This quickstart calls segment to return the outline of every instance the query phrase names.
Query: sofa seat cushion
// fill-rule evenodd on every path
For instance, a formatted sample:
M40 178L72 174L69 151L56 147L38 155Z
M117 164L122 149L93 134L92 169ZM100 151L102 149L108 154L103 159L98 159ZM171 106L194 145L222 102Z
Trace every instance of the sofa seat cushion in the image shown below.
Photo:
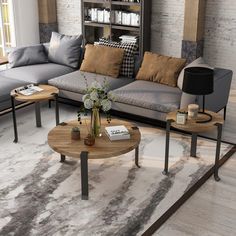
M2 102L6 100L10 100L10 94L11 90L16 89L14 88L20 87L26 85L27 85L28 82L26 81L13 79L4 77L5 76L0 76L0 101Z
M166 113L173 111L179 108L180 104L181 96L182 93L180 89L176 87L172 87L165 85L147 81L138 80L134 82L113 91L115 98L115 102L123 103L135 106Z
M6 70L0 72L0 76L2 76L13 79L19 80L26 81L29 83L37 83L35 84L43 83L47 83L48 80L52 78L72 72L75 70L69 67L57 64L51 63L47 63L45 64L41 64L24 66L15 68L13 68Z
M86 89L86 83L88 86L92 84L92 82L96 81L103 85L104 81L108 82L109 85L109 89L112 90L116 89L134 81L133 79L124 78L118 77L120 78L115 78L111 77L88 72L76 71L71 73L49 80L48 84L55 86L59 89L77 93L84 94Z

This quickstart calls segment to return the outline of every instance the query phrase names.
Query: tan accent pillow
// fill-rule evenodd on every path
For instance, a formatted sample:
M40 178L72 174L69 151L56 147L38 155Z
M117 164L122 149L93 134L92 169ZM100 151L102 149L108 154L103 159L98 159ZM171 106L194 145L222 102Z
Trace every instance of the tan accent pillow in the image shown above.
M138 75L137 73L136 79L141 80L146 80L155 82L175 87L177 86L177 82L178 76L181 71L185 65L186 63L186 59L170 57L157 54L149 52L145 52L141 68L139 70Z
M95 45L88 44L86 47L84 59L80 68L81 71L83 71L100 74L109 76L117 78L119 75L120 68L123 60L124 53L124 49L107 47L108 46Z

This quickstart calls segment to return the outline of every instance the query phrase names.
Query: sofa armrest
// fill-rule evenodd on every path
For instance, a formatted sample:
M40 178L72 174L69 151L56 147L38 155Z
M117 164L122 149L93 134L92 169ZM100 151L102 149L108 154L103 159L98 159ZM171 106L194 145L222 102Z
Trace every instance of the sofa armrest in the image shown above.
M206 109L216 112L220 111L221 110L226 107L228 102L230 91L231 84L233 73L232 71L228 69L216 68L214 70L214 92L211 94L206 96L205 105ZM202 96L198 96L198 103L202 108Z
M214 71L214 92L211 94L206 96L205 104L205 108L212 111L217 112L221 110L225 107L227 106L230 90L233 72L231 70L219 68L215 68ZM183 92L181 97L180 108L186 108L189 104L193 103L197 103L202 109L202 106L203 96L198 96L187 94Z

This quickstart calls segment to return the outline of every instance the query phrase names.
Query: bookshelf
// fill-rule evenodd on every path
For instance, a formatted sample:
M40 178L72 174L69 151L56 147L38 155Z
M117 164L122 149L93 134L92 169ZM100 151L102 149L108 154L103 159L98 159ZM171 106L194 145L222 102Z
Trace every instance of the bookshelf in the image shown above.
M137 53L142 56L145 51L150 50L150 34L151 0L137 0L133 2L126 1L104 0L81 0L82 26L82 31L85 39L83 43L93 43L99 41L99 38L104 37L112 41L120 41L119 37L123 35L129 35L138 36L138 43L139 48Z

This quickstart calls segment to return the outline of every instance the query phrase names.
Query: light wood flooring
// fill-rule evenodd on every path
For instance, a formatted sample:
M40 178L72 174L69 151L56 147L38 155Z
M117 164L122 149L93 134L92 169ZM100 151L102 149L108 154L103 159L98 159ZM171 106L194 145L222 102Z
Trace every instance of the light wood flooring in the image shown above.
M221 178L221 182L215 182L212 176L176 213L153 235L158 236L236 236L236 152L220 169L219 173ZM230 99L228 110L228 115L226 123L224 127L224 134L223 138L235 143L236 143L236 93L233 94Z
M221 182L215 182L213 178L210 178L188 201L153 235L158 236L229 236L236 236L236 153L221 167L220 172Z

